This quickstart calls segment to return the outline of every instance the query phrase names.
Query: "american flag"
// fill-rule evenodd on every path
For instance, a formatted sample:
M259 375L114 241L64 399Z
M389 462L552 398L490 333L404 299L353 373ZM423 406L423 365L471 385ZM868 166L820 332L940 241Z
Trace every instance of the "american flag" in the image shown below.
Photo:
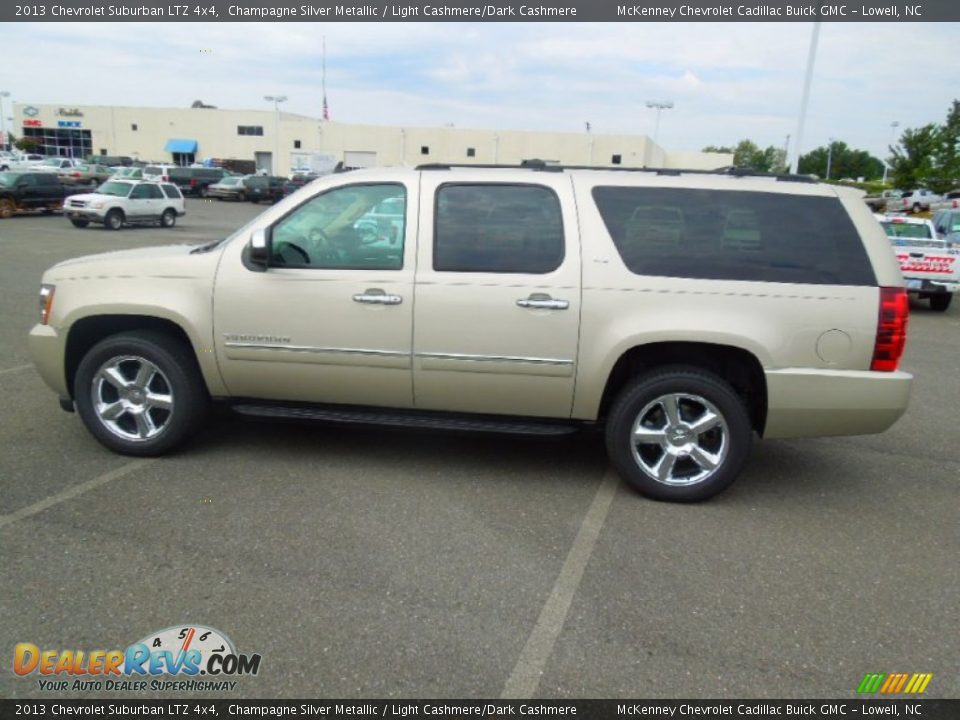
M329 120L330 118L329 109L326 95L324 94L323 98L322 109L322 116L323 120Z

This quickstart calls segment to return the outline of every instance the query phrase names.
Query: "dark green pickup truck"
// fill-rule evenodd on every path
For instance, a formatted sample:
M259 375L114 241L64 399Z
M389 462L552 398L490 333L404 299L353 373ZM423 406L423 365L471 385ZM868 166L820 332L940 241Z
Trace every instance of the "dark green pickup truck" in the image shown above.
M0 173L0 218L9 218L19 210L43 209L48 212L59 211L66 196L90 191L89 186L73 185L65 187L56 173L7 171Z

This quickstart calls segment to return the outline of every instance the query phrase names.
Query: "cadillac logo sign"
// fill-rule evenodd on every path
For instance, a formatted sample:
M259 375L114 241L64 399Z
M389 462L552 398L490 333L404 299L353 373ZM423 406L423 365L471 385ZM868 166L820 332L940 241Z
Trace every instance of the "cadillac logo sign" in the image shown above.
M23 114L28 117L35 117L39 114L39 110L33 106L28 106L23 109Z

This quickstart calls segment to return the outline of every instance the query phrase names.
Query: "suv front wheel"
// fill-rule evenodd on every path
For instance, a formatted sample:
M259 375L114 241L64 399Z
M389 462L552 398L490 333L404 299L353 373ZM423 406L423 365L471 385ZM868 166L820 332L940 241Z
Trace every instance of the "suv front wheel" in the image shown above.
M622 390L612 406L606 425L606 446L612 463L627 483L644 495L658 500L688 502L705 500L725 490L738 476L747 458L752 438L751 424L745 404L729 384L715 375L693 367L673 366L653 370L635 379Z
M199 426L208 406L208 396L191 353L182 343L167 335L152 331L138 331L111 336L96 344L81 360L75 376L74 393L78 412L87 428L103 445L119 453L138 456L160 455L186 440Z

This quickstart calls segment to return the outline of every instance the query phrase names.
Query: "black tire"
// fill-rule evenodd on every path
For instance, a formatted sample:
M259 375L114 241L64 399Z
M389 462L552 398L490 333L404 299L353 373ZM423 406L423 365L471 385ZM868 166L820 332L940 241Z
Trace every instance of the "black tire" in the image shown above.
M939 312L944 312L951 306L953 295L952 293L936 293L929 296L930 306L931 310Z
M175 210L168 208L162 214L160 218L160 226L167 229L175 227L177 216Z
M606 445L609 458L623 479L641 494L657 500L680 502L695 502L711 498L726 489L739 475L749 454L752 438L751 421L743 401L728 383L707 371L687 366L667 366L650 371L627 384L614 401L606 422ZM694 427L697 420L705 421L713 415L721 420L715 426L697 433ZM634 439L635 424L651 433L649 443L637 443ZM672 403L679 421L672 425L665 412L671 397L677 399ZM658 469L668 470L669 476L659 480L652 475ZM693 455L684 452L688 447L703 459L695 462Z
M118 209L113 209L107 213L104 219L104 228L107 229L116 231L122 229L124 222L124 215L122 211Z
M238 201L242 202L246 201L246 197L245 193L240 192L237 198Z
M71 219L70 221L73 226L77 228L86 228L89 224L89 220L83 219Z
M155 456L165 453L187 440L199 427L209 407L209 398L190 348L173 337L156 331L136 331L111 336L96 344L81 360L75 376L74 393L77 410L86 427L101 444L120 454L136 456ZM125 410L114 420L102 419L95 402L122 404L116 385L101 378L100 370L111 365L120 368L121 377L132 380L140 368L152 366L157 372L143 388L127 386L130 393L140 390L141 396L130 395L126 400L132 403L142 399L144 411L139 413ZM152 393L156 398L170 397L170 410L147 405ZM157 434L140 433L141 423L138 414Z
M207 186L206 185L202 185L199 189L198 194L200 198L207 198L208 194Z

